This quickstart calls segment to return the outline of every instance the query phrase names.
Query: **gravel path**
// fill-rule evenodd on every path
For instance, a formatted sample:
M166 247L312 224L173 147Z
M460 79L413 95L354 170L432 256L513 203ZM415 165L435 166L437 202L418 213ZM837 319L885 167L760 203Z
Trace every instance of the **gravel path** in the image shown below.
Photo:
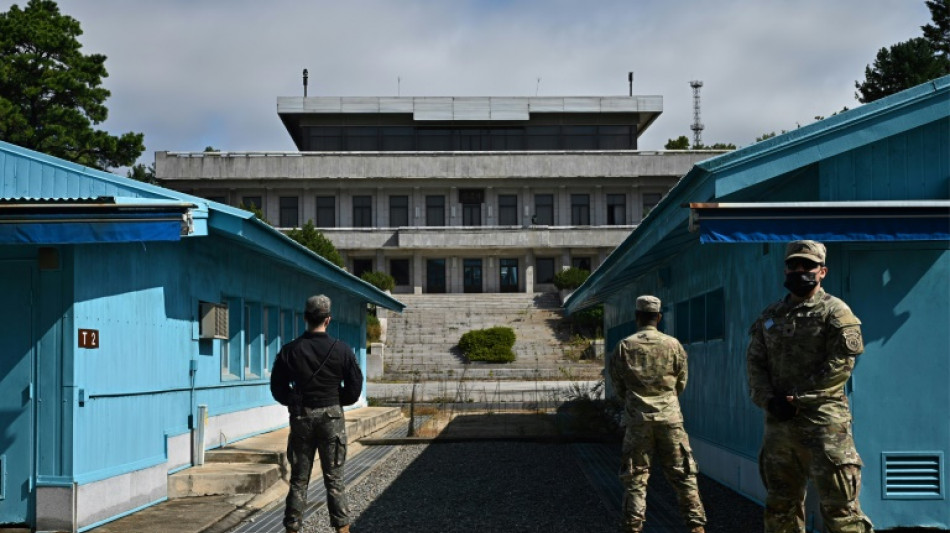
M353 533L387 532L436 533L473 532L535 532L616 531L619 521L619 507L596 494L581 467L574 449L569 445L520 442L472 442L464 443L401 446L359 483L348 488ZM761 530L761 508L708 478L701 477L700 485L710 523L706 530L710 533L754 533ZM650 495L675 507L675 495L657 471L651 480ZM304 524L303 533L332 533L324 506ZM666 527L658 523L652 525L648 509L648 533L687 531L679 525Z

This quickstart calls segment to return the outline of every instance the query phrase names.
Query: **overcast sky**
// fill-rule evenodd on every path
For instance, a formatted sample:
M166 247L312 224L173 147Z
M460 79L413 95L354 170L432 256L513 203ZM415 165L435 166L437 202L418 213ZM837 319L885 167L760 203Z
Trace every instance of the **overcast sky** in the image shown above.
M931 14L921 0L314 0L60 0L60 9L81 22L83 52L106 54L109 120L100 126L114 134L129 131L145 133L146 150L139 162L153 163L155 151L199 151L209 145L226 151L296 149L276 113L277 96L302 96L301 69L310 69L309 96L460 96L599 96L628 94L627 71L635 71L634 95L662 95L664 112L639 139L640 150L662 149L668 139L691 134L692 94L689 80L702 80L703 141L749 145L763 133L813 123L815 115L829 115L845 106L857 107L854 85L879 49L920 35ZM0 0L3 11L24 1Z

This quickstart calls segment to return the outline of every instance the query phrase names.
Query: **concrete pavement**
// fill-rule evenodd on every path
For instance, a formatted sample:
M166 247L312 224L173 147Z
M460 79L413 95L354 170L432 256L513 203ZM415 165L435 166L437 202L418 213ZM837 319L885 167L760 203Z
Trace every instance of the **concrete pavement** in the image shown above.
M522 381L500 380L470 380L446 379L438 381L420 381L415 384L416 401L432 402L479 403L483 404L494 403L562 403L586 394L592 399L603 398L603 387L598 385L599 381L589 380ZM371 400L382 402L408 402L412 396L413 383L372 381L367 384L367 395Z

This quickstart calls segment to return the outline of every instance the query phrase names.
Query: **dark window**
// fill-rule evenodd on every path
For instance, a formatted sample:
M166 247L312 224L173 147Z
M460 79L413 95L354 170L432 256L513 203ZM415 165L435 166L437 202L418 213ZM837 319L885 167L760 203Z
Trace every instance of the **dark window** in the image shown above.
M460 204L480 204L484 202L484 190L480 189L460 189L458 192Z
M462 204L463 223L462 221L463 226L481 226L481 204Z
M676 303L674 310L674 332L675 336L681 343L686 344L690 343L689 326L690 322L689 309L689 299L681 302Z
M518 292L519 286L518 259L499 259L500 292Z
M410 285L409 259L390 259L390 275L394 278L396 285Z
M426 226L445 226L445 197L440 195L431 195L426 197Z
M588 194L571 194L571 225L590 225L590 198Z
M498 195L498 221L500 225L518 225L517 199L517 195Z
M279 197L279 221L280 227L289 228L294 228L299 225L298 206L298 197L294 196L295 197Z
M468 293L479 293L483 292L482 272L482 259L463 259L463 292Z
M418 147L420 151L448 151L452 150L452 131L440 129L418 129L417 134Z
M536 282L539 283L548 284L553 283L555 271L555 258L536 258Z
M389 227L398 227L409 226L408 196L390 196L389 201L390 210L389 217Z
M341 151L344 149L343 142L343 130L339 127L316 126L309 128L309 146L306 148L311 151Z
M559 128L556 126L534 126L526 128L526 150L555 150L559 149Z
M553 195L549 194L537 194L534 196L535 206L535 214L532 220L532 224L543 225L554 225Z
M597 130L596 126L566 126L563 128L562 149L569 150L594 150L598 148Z
M695 297L690 300L690 310L689 314L690 318L689 336L690 342L703 342L705 339L705 325L706 321L705 304L705 295L701 295Z
M372 196L359 195L361 196L352 196L353 214L353 227L372 227Z
M446 293L446 279L445 275L446 259L426 259L426 293Z
M250 208L262 209L263 204L261 196L244 196L242 199L242 204L245 209L252 209Z
M622 225L626 223L626 199L624 194L607 194L607 225Z
M642 198L642 203L643 207L642 214L644 218L652 211L654 207L658 204L662 197L661 193L643 193Z
M373 259L353 259L353 274L357 277L361 277L364 273L369 272L373 270Z
M410 127L385 127L381 129L382 144L381 149L384 151L411 151L415 149L414 133L414 129Z
M605 150L615 150L636 149L635 138L632 126L599 126L599 148Z
M590 272L591 270L591 259L588 257L572 257L572 267Z
M331 196L318 196L316 199L316 226L320 228L329 228L336 227L335 197Z
M376 127L349 127L345 130L346 142L346 147L347 151L379 151L378 130Z
M725 312L724 299L724 290L721 288L706 294L706 340L723 339L725 331L725 323L724 316Z

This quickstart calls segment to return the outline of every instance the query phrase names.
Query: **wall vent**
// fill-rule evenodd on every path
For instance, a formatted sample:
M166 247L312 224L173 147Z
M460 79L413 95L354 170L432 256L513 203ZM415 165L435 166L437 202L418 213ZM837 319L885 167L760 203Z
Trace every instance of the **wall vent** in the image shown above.
M883 499L944 499L943 456L942 452L883 452L882 457Z
M207 302L199 302L199 309L200 316L199 327L199 338L204 339L228 339L228 308L226 304L213 303Z

